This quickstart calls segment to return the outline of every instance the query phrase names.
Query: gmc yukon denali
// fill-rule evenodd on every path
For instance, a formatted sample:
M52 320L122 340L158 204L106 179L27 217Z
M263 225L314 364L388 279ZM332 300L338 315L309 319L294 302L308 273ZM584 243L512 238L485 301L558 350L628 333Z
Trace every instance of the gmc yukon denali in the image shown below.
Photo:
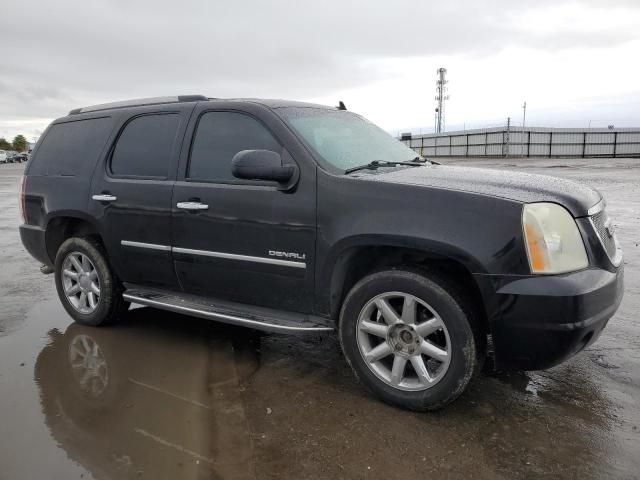
M618 307L623 294L622 255L602 196L592 188L556 178L505 171L442 165L426 160L367 120L344 109L281 100L215 99L194 95L129 101L76 109L51 124L40 139L27 166L21 188L22 222L19 233L26 248L53 276L62 305L78 324L98 326L117 320L132 303L274 332L337 332L345 356L358 378L382 400L410 410L439 409L459 396L484 363L490 338L497 369L546 369L560 363L596 340Z

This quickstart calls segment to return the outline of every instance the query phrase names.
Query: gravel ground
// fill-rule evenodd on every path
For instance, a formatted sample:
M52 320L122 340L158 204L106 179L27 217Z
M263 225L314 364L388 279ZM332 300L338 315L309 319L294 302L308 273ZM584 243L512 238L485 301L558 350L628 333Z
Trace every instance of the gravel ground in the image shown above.
M443 159L442 163L461 163L550 174L583 181L603 191L625 252L626 294L620 309L596 343L566 363L544 372L503 374L485 371L458 401L443 411L426 415L406 412L381 404L354 380L332 335L305 337L269 335L144 308L132 310L119 325L93 330L73 324L57 301L52 277L39 274L38 265L23 249L18 234L17 192L23 165L0 165L0 440L0 479L143 478L305 478L324 479L437 477L444 478L639 478L640 465L640 329L636 318L640 307L640 159L459 160Z

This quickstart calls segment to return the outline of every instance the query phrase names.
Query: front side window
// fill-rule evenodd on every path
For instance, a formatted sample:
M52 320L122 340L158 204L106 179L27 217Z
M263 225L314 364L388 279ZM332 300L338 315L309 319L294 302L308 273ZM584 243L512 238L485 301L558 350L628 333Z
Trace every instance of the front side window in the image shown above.
M180 119L178 114L154 114L136 117L127 124L118 139L111 160L111 174L118 176L127 176L161 178L168 178L169 167L178 129Z
M376 161L411 161L417 156L415 152L383 130L362 117L351 112L328 109L304 107L289 107L276 110L318 155L325 161L333 166L343 170Z
M235 154L243 150L268 150L280 153L282 148L269 131L262 124L252 117L241 113L233 112L206 112L199 120L192 147L188 175L190 179L212 182L226 183L239 181L231 174L231 162Z

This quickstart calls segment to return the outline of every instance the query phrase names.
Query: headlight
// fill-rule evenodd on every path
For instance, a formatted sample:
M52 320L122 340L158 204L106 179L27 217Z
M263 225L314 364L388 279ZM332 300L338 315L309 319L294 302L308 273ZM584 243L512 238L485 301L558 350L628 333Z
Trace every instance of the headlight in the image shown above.
M578 270L588 266L588 260L582 238L574 219L566 209L556 203L534 203L525 205L523 212L523 225L526 247L530 266L532 273L556 274Z

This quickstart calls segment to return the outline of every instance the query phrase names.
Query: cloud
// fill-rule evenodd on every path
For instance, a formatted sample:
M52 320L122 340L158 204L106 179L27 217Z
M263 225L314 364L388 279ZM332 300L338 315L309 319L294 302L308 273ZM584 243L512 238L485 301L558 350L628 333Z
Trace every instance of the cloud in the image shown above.
M517 2L505 0L443 2L326 0L321 2L284 0L262 1L192 1L78 0L51 2L36 0L10 0L5 2L0 20L0 52L4 61L0 74L0 112L10 120L61 116L76 106L122 99L157 95L198 93L219 97L277 97L308 99L383 82L397 75L384 67L384 60L457 56L472 59L490 57L509 47L533 48L544 53L579 47L614 48L638 38L636 26L640 13L640 1L610 0L604 8L597 0L541 0Z

